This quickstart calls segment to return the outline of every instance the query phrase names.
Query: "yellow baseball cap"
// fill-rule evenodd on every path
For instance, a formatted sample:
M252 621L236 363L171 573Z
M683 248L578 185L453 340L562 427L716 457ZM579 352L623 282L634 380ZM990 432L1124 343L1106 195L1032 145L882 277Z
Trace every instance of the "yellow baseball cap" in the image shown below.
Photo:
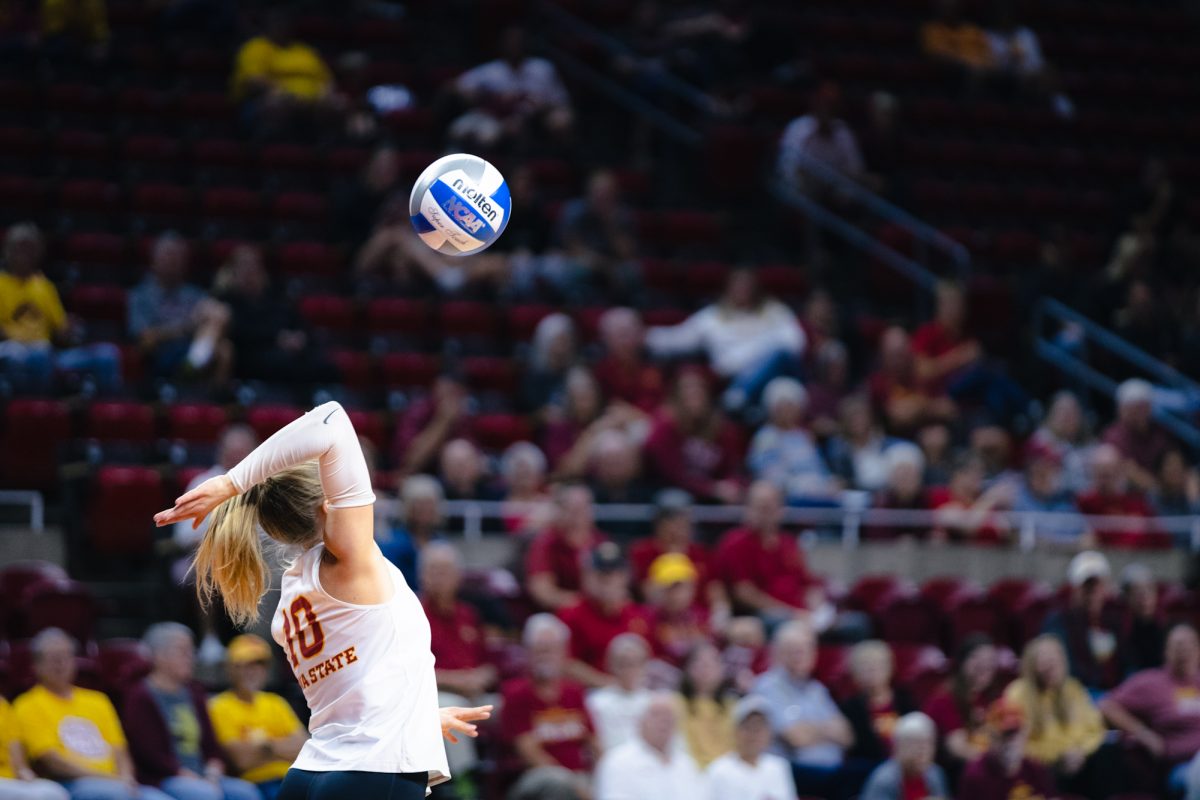
M695 581L698 575L697 569L691 559L686 555L678 553L666 553L656 558L651 564L649 571L649 578L655 585L666 586L685 581Z
M267 642L259 636L251 634L245 634L235 637L229 644L227 650L227 659L230 664L242 664L267 661L271 661L272 651Z

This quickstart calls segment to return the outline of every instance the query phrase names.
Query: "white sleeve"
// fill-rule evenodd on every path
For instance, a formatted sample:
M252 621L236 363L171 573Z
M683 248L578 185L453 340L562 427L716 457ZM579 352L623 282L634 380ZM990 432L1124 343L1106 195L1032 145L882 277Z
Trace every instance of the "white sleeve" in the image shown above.
M318 459L320 478L327 501L332 508L347 508L368 505L375 502L368 468L351 421L340 403L332 401L315 408L278 431L259 446L241 462L227 473L240 494L281 471L314 459Z
M670 356L683 354L700 349L705 346L713 310L709 305L693 314L678 325L652 328L646 332L645 342L648 349L657 356Z

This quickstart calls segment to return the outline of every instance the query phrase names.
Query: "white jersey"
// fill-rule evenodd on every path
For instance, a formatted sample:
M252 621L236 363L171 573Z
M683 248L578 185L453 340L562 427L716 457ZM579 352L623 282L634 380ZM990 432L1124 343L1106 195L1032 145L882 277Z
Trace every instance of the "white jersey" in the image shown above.
M450 774L442 738L429 623L417 598L395 565L386 564L396 592L391 599L381 604L359 605L332 598L321 586L319 572L324 546L319 544L301 555L282 576L281 602L272 621L272 636L284 649L312 713L309 725L311 737L304 745L293 766L309 771L356 771L394 773L428 772L430 786L448 780Z

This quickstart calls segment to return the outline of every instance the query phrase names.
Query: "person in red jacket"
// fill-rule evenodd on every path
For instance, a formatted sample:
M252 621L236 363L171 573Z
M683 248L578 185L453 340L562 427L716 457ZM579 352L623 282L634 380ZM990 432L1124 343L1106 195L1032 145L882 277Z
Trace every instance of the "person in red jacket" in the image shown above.
M456 693L468 698L477 697L494 686L497 676L496 667L486 661L485 633L478 614L471 605L458 599L458 593L462 583L462 563L456 547L448 542L434 540L422 550L420 564L420 599L431 627L431 649L436 660L435 672L439 691Z
M987 722L989 744L986 753L966 767L960 782L958 796L972 800L1049 800L1058 797L1053 778L1047 769L1024 754L1029 731L1024 713L1020 706L1002 699L997 701L989 708Z
M595 527L592 492L587 486L579 484L561 484L555 488L553 496L555 521L549 528L533 539L525 556L525 570L528 593L542 609L557 610L578 602L582 585L582 559L600 543L607 540L606 536Z
M143 639L151 654L153 668L147 678L127 691L121 716L139 782L156 786L177 800L258 800L260 793L253 784L226 775L224 756L217 742L208 713L207 698L202 687L194 681L195 647L191 631L180 623L162 622L148 627Z
M604 357L595 363L593 371L606 396L614 400L620 400L650 413L657 408L664 398L665 382L661 369L645 359L644 352L645 329L637 312L629 308L620 307L607 310L599 319L599 332L604 348Z
M1130 518L1145 518L1145 523L1135 519L1115 527L1106 527L1097 531L1097 538L1103 544L1138 547L1152 530L1150 518L1154 516L1154 512L1148 500L1141 492L1129 487L1121 454L1113 444L1100 444L1093 450L1091 461L1092 482L1088 489L1077 497L1077 504L1081 512L1090 516L1118 516Z

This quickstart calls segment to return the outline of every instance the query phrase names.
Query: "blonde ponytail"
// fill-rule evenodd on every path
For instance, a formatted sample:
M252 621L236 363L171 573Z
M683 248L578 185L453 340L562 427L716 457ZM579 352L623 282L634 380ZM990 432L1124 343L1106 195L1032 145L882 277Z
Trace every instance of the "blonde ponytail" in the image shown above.
M203 608L208 609L218 593L228 614L236 625L243 627L257 620L259 603L267 588L268 570L260 544L258 502L264 488L258 485L246 493L227 500L214 510L210 523L197 551L194 561L197 593Z

